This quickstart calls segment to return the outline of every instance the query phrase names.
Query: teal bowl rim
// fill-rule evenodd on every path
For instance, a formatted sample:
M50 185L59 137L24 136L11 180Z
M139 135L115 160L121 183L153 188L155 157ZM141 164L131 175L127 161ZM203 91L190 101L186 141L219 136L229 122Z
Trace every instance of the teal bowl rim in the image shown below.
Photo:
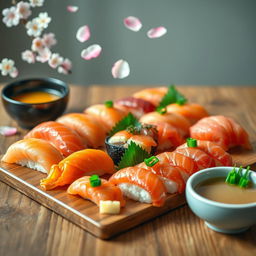
M59 79L58 79L50 77L46 78L32 78L17 80L8 84L6 84L3 88L1 93L1 97L7 101L13 104L27 106L37 105L41 105L45 104L54 103L60 101L62 101L64 97L69 97L70 91L68 84L68 83L65 82ZM54 83L61 86L66 90L64 94L59 97L58 99L50 101L39 103L26 103L19 101L13 99L7 96L5 91L10 87L11 87L24 83L29 82L37 80L39 80L45 82L49 82Z
M202 196L197 193L192 185L192 182L198 178L198 176L204 175L210 171L210 172L214 172L214 169L222 169L226 172L227 170L231 171L234 167L218 166L220 167L214 167L201 170L191 175L187 181L186 190L186 196L187 198L187 194L191 194L191 196L200 201L213 206L232 209L252 208L256 207L256 201L255 203L235 204L228 204L215 201L206 198ZM250 178L253 174L255 181L253 182L256 186L256 172L252 171L249 171L250 175ZM196 183L196 185L200 182L204 180L201 180ZM243 169L243 172L247 170ZM208 179L203 179L206 180Z

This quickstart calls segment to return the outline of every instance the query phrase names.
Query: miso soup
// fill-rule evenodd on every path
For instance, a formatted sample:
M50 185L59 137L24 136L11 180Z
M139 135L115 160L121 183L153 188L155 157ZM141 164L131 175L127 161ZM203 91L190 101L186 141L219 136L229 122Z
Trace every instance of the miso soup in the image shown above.
M251 185L250 185L246 188L242 188L238 187L240 186L227 184L225 181L225 177L219 177L215 178L209 179L200 183L195 187L195 191L202 196L208 199L219 202L223 203L232 204L237 204L256 203L256 187Z

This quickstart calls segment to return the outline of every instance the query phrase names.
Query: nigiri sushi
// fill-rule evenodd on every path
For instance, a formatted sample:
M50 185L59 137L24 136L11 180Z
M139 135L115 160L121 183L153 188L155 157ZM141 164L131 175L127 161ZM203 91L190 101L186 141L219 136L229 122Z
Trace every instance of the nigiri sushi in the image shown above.
M86 146L78 134L74 131L64 125L63 124L52 121L47 121L49 122L44 122L38 125L31 130L24 138L36 138L45 140L49 142L59 150L64 156L65 157L75 152L86 148Z
M215 143L208 141L197 140L197 144L196 148L197 148L203 151L209 155L214 159L216 167L217 166L232 166L232 158L230 154L228 153L221 147ZM181 145L177 148L186 148L188 147L187 143L185 143Z
M144 89L133 94L133 97L138 98L151 102L154 106L158 106L162 99L165 95L167 93L168 89L167 87L159 87L155 88L150 88Z
M166 197L166 189L161 179L155 174L143 168L138 167L134 166L135 167L128 167L120 170L112 175L109 180L112 183L118 186L122 191L124 195L131 199L145 203L151 203L155 206L161 206L164 204Z
M190 122L192 124L196 123L196 122L202 118L209 116L208 112L206 111L204 107L198 104L192 103L188 103L181 105L174 103L175 104L171 104L166 107L168 113L177 113L182 115L187 118Z
M249 141L249 137L246 131L237 123L232 119L224 116L218 115L220 116L214 116L206 117L200 120L190 128L190 137L200 140L204 140L211 141L221 146L225 151L235 146L241 146L247 149L251 149L251 145Z
M215 163L214 159L203 151L197 148L192 147L189 147L185 148L178 148L174 151L180 154L182 154L193 159L196 163L198 167L199 170L216 166Z
M106 180L101 178L101 184L100 186L92 187L90 184L90 176L84 176L74 181L68 188L67 192L70 194L75 195L79 195L85 199L87 199L93 202L99 206L101 200L104 201L119 201L121 206L125 206L125 200L124 200L122 192L119 187L116 186Z
M176 193L176 192L180 193L184 192L185 188L186 181L189 176L187 174L182 168L176 166L172 166L169 162L164 162L160 161L158 162L152 166L148 166L143 162L137 165L138 167L147 169L148 170L158 175L163 182L165 186L168 193Z
M175 151L171 152L164 152L160 154L157 155L158 160L163 163L168 163L173 166L177 166L183 169L187 174L189 176L198 171L199 171L198 165L196 164L195 160L183 154L181 154Z
M161 114L157 112L151 112L141 117L140 120L141 123L152 124L154 124L158 122L165 122L171 125L179 130L179 132L182 136L186 136L189 134L190 122L183 116L177 113L167 113Z
M59 164L52 165L49 175L45 179L41 180L40 184L45 190L49 190L54 188L58 186L63 186L71 183L77 179L83 176L87 176L93 174L102 175L106 173L112 174L114 171L114 164L111 158L106 153L101 150L93 149L87 149L78 151L70 155L66 158L62 160Z
M125 116L129 113L124 111L120 109L119 109L112 105L113 103L110 104L104 104L106 105L101 104L93 105L88 108L84 110L84 113L91 115L96 118L104 129L107 134L115 125L117 123Z
M158 152L169 151L170 149L174 149L185 141L183 137L180 133L178 129L168 123L164 122L149 122L152 123L150 124L155 126L158 134L158 143L157 150Z
M48 142L40 139L30 138L26 139L20 140L14 143L10 146L5 154L2 158L2 161L9 163L15 163L19 165L25 166L32 169L37 170L44 173L49 173L50 169L52 165L57 164L64 158L59 151L53 146Z
M132 97L127 97L115 101L115 106L126 112L129 112L133 114L136 118L140 118L143 115L147 113L151 112L155 110L155 106L150 102L143 99Z
M57 119L56 121L63 124L68 127L72 129L78 133L80 137L84 140L86 145L91 148L97 148L104 145L105 133L104 129L103 128L99 122L92 116L88 114L76 113L70 113L65 115L64 115Z

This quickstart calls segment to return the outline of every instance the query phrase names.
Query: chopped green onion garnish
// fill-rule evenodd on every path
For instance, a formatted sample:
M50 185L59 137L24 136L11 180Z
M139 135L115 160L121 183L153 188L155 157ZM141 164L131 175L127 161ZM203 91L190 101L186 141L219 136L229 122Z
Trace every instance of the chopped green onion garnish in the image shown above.
M90 183L91 187L96 187L101 185L101 180L98 175L92 175L90 178Z
M166 113L167 113L167 109L164 107L160 107L156 109L157 112L162 115Z
M152 156L152 157L145 159L144 160L145 164L150 167L154 166L155 164L159 162L159 160L156 156Z
M246 170L246 173L240 178L238 186L243 188L248 186L249 182L248 175L249 177L249 170L250 166L248 166Z
M187 140L187 146L190 147L197 147L197 140L192 138L187 138L186 142Z
M104 103L107 108L112 108L113 106L113 101L109 100L110 101L105 101L105 103Z
M242 175L242 166L239 166L241 167L237 170L235 166L229 173L226 179L226 183L233 184L233 185L237 185L242 188L243 188L247 187L250 181L248 177L249 177L249 170L250 166L248 166L244 175Z

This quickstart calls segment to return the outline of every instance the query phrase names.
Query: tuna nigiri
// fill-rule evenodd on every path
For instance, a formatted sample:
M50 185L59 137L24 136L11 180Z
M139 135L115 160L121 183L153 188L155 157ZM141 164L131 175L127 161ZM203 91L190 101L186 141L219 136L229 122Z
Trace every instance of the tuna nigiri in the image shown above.
M41 180L40 184L44 189L49 190L59 186L70 184L77 179L83 176L86 176L94 174L102 175L106 173L112 174L114 171L114 164L111 158L104 152L100 150L92 149L87 149L79 151L72 154L57 164L53 165L47 178L42 180Z
M158 122L165 122L169 124L178 129L180 134L183 136L185 136L189 134L189 132L190 122L183 116L179 114L175 113L169 113L161 114L157 112L152 112L145 115L140 118L140 122L148 124L154 124Z
M92 116L87 114L77 113L71 113L63 116L57 119L57 122L61 123L77 132L81 138L85 141L85 144L92 148L97 148L104 145L105 133L104 129L103 128L99 122Z
M173 103L175 104L171 104L166 107L168 113L177 113L182 115L187 118L190 122L192 124L196 123L199 120L204 117L209 116L208 112L206 111L204 107L198 104L192 103L188 103L181 105L177 104Z
M155 110L155 106L150 102L139 98L131 97L127 97L115 101L115 106L126 112L129 112L133 114L136 118L140 118L143 115L147 113L151 112Z
M70 194L75 195L79 195L85 199L91 200L93 202L99 206L100 201L108 201L106 200L115 201L119 201L121 206L125 206L125 201L123 197L122 192L119 187L116 186L106 180L101 178L101 184L100 186L92 187L90 184L90 176L85 176L78 179L72 183L69 187L67 191Z
M117 123L128 113L124 111L115 107L110 104L110 106L105 105L101 104L96 104L98 105L93 105L88 108L84 110L84 112L95 117L100 123L101 125L104 129L107 134L115 125Z
M8 163L14 163L34 169L40 171L44 173L49 173L51 166L60 162L63 158L60 152L53 146L49 143L41 139L29 138L30 139L25 139L18 141L14 143L10 146L5 154L1 160Z
M86 147L79 135L74 131L62 124L52 121L48 121L50 122L44 122L38 125L29 132L25 137L26 138L36 138L45 140L49 142L59 150L65 157L75 152L83 149L86 148Z
M249 137L246 131L237 123L233 119L222 116L209 116L211 117L206 117L202 119L190 128L190 137L200 140L204 140L211 141L221 146L225 151L232 147L237 146L241 146L247 149L251 149L251 145L249 141Z
M224 150L223 148L216 144L210 141L207 141L197 140L197 148L203 151L209 155L214 159L216 167L217 166L232 166L232 158L230 154L225 151ZM188 148L187 143L184 143L177 148Z
M161 206L164 204L166 197L166 189L163 183L159 177L155 174L143 168L138 167L134 166L135 167L130 167L122 169L112 175L109 181L114 184L119 186L125 196L134 200L146 203L151 203L155 206Z
M133 94L133 97L138 98L151 102L153 105L158 106L162 99L165 95L167 93L168 89L167 87L159 87L155 88L150 88L144 89Z
M196 163L198 167L199 170L203 169L213 167L215 166L215 162L214 159L203 151L197 148L189 147L185 148L177 148L175 151L180 154L182 154L193 159Z

